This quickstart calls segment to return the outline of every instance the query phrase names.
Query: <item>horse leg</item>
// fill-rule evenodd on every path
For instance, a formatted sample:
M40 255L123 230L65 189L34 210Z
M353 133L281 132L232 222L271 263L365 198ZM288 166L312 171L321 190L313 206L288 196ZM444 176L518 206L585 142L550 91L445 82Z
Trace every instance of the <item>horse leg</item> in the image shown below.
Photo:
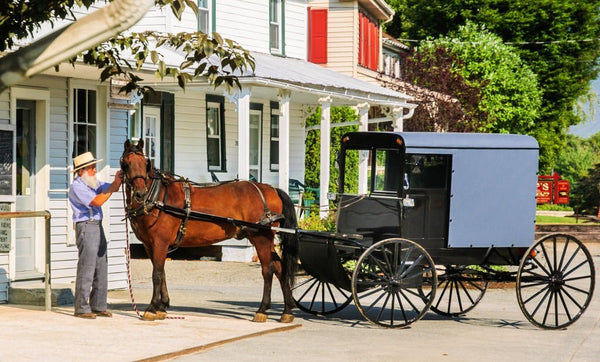
M164 319L166 315L166 308L163 297L163 288L166 294L166 288L164 268L166 256L166 251L159 250L155 247L150 249L151 253L151 258L153 266L152 278L153 286L153 292L150 304L144 313L142 317L143 320L152 321L158 319ZM168 295L165 294L167 303L168 305Z
M281 288L284 299L284 310L279 322L284 323L290 323L294 320L294 316L292 310L296 306L288 280L288 279L283 277L283 273L282 262L278 254L274 251L272 251L272 261L274 272L280 283Z
M253 238L258 242L251 240L252 244L255 246L259 260L261 264L261 271L264 283L263 286L263 294L261 303L253 319L253 322L266 322L267 318L266 312L271 306L271 293L273 274L274 270L271 258L271 249L268 243L265 243L264 240L256 240L257 238Z

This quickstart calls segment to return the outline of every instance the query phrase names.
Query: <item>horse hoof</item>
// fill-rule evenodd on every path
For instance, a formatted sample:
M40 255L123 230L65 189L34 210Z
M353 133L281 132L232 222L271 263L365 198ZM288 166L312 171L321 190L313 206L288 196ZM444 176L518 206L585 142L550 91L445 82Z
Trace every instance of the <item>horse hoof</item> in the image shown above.
M153 321L157 319L157 315L155 313L149 312L145 312L141 318L142 320L147 321Z
M261 313L256 313L252 321L255 322L259 323L263 323L267 321L267 314Z
M294 318L294 315L290 314L282 314L282 315L279 320L280 323L289 323L293 322Z
M162 311L157 311L156 314L156 320L162 320L166 319L167 313L168 312Z

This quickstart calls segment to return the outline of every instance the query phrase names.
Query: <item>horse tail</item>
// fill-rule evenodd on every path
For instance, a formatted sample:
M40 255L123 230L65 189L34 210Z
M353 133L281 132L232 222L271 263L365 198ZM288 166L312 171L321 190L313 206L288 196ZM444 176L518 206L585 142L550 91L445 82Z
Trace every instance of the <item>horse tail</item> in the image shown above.
M280 234L282 250L282 257L283 279L287 281L290 287L294 287L295 276L298 264L299 241L297 233L291 233L281 232ZM284 228L297 229L298 225L294 203L286 192L278 188L277 187L277 192L282 202L284 219L280 223L280 227Z

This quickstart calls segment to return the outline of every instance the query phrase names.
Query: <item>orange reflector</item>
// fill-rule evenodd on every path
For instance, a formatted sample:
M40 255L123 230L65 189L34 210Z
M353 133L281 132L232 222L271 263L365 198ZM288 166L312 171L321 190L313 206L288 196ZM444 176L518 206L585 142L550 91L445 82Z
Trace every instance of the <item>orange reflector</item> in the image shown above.
M343 142L347 142L349 139L349 137L347 136L343 138L342 141Z
M537 255L537 251L536 250L532 250L530 254L530 257L533 258Z
M398 138L396 140L397 144L402 145L403 143L402 139Z

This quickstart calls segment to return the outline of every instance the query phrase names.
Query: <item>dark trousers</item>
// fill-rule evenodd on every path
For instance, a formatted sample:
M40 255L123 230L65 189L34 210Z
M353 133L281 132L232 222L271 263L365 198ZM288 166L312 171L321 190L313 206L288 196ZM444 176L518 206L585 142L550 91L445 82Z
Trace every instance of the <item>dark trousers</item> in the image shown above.
M75 313L89 313L93 311L105 311L107 308L107 289L108 285L107 276L107 243L101 221L76 222L76 243L78 250L78 260L75 290Z

